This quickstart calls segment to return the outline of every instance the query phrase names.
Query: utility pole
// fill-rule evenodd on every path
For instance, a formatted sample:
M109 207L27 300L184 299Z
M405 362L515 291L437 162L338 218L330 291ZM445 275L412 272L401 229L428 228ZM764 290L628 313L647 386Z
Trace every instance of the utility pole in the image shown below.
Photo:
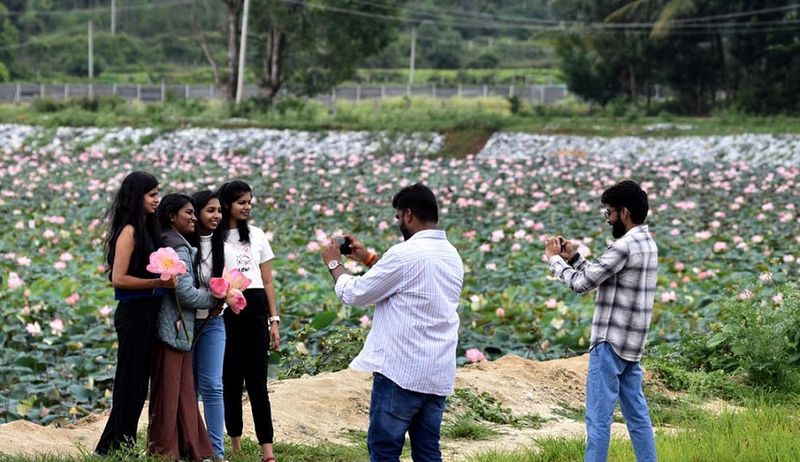
M415 62L416 46L416 25L412 25L412 29L411 44L410 52L409 75L409 79L408 84L409 86L413 85L414 79Z
M242 98L246 50L246 43L249 8L250 0L244 0L240 47L240 51L236 95L236 104L240 103Z
M111 0L111 34L115 36L116 30L116 0Z
M88 75L89 79L93 79L93 73L94 75L93 68L93 24L91 19L88 22Z

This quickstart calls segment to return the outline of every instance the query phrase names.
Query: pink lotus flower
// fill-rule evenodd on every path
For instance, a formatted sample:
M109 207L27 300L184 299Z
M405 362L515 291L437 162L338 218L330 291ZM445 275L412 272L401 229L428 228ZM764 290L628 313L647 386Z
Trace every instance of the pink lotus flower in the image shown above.
M230 283L221 277L216 277L209 280L209 287L213 296L216 298L224 298L226 295L230 287Z
M772 301L776 304L780 304L782 303L784 299L782 294L780 293L778 293L778 294L772 297Z
M25 328L27 332L31 335L35 337L37 336L41 336L42 330L41 332L41 327L37 321L32 324L28 323Z
M73 306L80 300L80 296L76 292L65 298L65 303L68 305Z
M465 352L465 356L468 362L473 363L479 362L481 361L485 361L486 359L485 355L479 350L475 348L471 348L473 349L469 349Z
M239 314L246 306L247 302L243 294L240 290L236 289L230 289L226 298L226 302L228 306L235 314Z
M741 300L748 300L752 298L753 297L753 293L749 290L745 289L745 290L739 293L738 295L738 299Z
M661 302L664 303L668 303L676 301L677 297L676 298L676 293L673 291L669 291L661 294Z
M230 270L226 269L223 272L223 278L228 281L232 288L237 289L241 291L245 290L250 285L252 281L248 278L240 271L238 269L234 269Z
M160 274L160 279L165 281L183 274L186 274L188 270L185 263L180 259L174 249L169 247L162 247L150 254L149 263L146 268L149 272L156 274Z
M62 320L58 318L57 318L49 322L50 329L51 328L52 335L59 335L64 332L65 328L64 324Z
M211 278L209 281L209 287L214 297L219 298L225 298L226 302L233 312L237 314L248 305L242 292L253 282L237 269L230 270L225 267L222 277Z
M550 309L554 309L557 307L558 303L556 299L552 298L550 298L545 302L545 306Z
M363 315L363 316L359 318L361 328L365 328L369 326L371 323L369 316L365 315Z
M100 315L104 317L108 317L111 313L114 310L107 305L104 306L99 309L99 311Z
M24 281L22 280L16 272L10 272L8 278L7 282L9 290L14 290L24 285Z
M713 248L714 253L718 253L726 251L728 247L727 248L727 243L723 241L719 241L714 243Z
M496 316L500 318L506 317L505 316L505 312L503 308L497 308L496 312Z

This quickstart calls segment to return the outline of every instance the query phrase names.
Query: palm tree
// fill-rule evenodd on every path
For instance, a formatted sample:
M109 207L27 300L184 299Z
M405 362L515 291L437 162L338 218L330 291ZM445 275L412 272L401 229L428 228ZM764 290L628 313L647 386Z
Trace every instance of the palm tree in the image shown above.
M651 30L651 37L656 39L660 38L664 38L670 34L676 18L695 11L696 7L694 0L633 0L610 14L606 19L607 22L617 22L635 20L651 21L655 17L654 24Z

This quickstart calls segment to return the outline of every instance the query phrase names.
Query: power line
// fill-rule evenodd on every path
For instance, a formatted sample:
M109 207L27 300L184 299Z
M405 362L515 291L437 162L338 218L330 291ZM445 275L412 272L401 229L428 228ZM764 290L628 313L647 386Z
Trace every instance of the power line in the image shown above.
M549 20L533 18L523 18L464 11L466 12L446 11L440 8L431 8L422 6L413 8L408 6L404 9L413 13L422 13L434 18L438 17L448 21L454 21L468 19L473 25L475 20L489 20L491 24L500 24L499 20L512 22L526 26L522 28L549 26L552 28L575 27L618 28L651 28L660 23L654 22L611 22L597 21L589 22ZM800 8L800 4L791 5L739 12L680 19L671 21L671 23L685 24L686 28L697 28L726 23L702 24L691 24L695 22L716 19L726 19L738 17L756 16L768 13L796 10ZM354 0L358 3L386 8L394 8L390 5L372 0ZM757 21L748 24L781 24L785 21L777 20ZM516 24L503 24L513 29Z
M112 6L100 6L93 8L83 8L39 11L34 10L26 11L15 11L6 13L9 16L20 16L24 15L43 16L55 16L75 14L88 14L102 12L111 12ZM156 9L173 6L189 5L194 2L191 0L174 0L172 1L159 1L158 3L120 6L116 6L116 11L127 10L143 10Z
M671 22L678 23L704 21L711 19L725 19L758 15L770 13L796 10L800 8L800 4L794 4L781 7L764 8L764 9L714 15L702 17L676 19Z
M600 31L649 34L651 29L657 23L618 23L596 22L583 23L579 22L562 22L557 25L531 24L506 24L495 21L489 21L477 23L472 20L466 23L462 18L450 17L443 14L435 19L426 19L432 23L450 25L463 28L502 30L525 30L539 32L577 32ZM683 26L695 30L681 31L673 30L672 35L701 35L716 31L724 31L730 33L741 31L747 33L766 31L766 29L754 29L753 26L762 25L778 25L783 26L775 31L793 30L784 26L795 25L786 21L763 21L747 23L722 23L690 25ZM355 16L392 21L410 22L410 18L403 18L377 13L367 12L298 0L279 0L284 3L305 5L324 10ZM751 15L762 14L764 10L754 10L750 12L741 12L740 15L747 14ZM782 10L797 9L800 5L792 5L791 8L783 7ZM694 20L705 19L707 17L701 17Z

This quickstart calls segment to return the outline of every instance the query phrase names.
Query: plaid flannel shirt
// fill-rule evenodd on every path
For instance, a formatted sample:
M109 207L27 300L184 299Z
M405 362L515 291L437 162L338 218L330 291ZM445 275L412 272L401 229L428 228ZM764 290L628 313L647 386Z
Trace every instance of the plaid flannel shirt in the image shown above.
M592 323L590 349L603 342L608 342L620 358L635 362L640 360L645 346L651 317L657 280L658 249L646 225L639 225L611 244L605 252L592 264L580 255L571 268L560 256L551 256L550 265L552 272L575 292L584 293L597 288L596 305Z

